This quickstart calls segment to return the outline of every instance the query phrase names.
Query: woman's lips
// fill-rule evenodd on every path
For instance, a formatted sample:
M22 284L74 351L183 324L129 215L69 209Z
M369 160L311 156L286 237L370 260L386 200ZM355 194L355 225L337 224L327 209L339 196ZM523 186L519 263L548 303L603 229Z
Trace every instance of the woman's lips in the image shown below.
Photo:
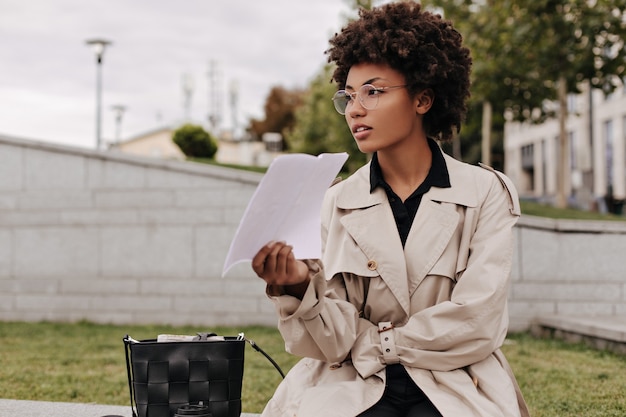
M372 129L368 126L362 125L358 125L353 127L352 131L354 138L358 140L362 140L369 136L371 132Z

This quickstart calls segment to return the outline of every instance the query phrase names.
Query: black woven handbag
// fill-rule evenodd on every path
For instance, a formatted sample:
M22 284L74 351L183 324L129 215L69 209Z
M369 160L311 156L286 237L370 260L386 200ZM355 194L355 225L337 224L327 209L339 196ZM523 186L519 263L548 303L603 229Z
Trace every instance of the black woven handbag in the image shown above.
M241 413L241 398L244 363L245 343L247 342L269 360L284 378L283 372L273 359L252 341L241 335L234 337L221 337L217 340L211 340L214 333L202 333L192 341L173 341L159 342L155 339L137 341L126 335L124 339L131 406L133 417L173 417L178 409L186 405L201 404L207 406L212 417L239 417Z

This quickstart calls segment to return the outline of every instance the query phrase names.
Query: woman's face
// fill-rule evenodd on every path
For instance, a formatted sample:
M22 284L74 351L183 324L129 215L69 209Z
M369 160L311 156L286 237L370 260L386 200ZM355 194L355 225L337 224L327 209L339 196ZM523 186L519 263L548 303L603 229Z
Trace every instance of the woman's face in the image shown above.
M405 87L405 80L402 74L386 65L376 64L359 64L351 67L347 78L345 90L350 94L357 92L357 96L363 93L362 86L369 84L377 88L384 88L375 92L370 90L368 99L353 96L346 108L345 113L346 120L361 152L368 153L399 147L426 137L422 124L422 117L418 111L419 103L418 98L412 98Z

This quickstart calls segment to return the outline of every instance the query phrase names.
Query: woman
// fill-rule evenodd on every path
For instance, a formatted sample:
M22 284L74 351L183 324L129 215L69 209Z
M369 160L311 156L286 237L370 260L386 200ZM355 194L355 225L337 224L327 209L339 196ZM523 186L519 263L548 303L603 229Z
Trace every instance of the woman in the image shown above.
M330 40L329 61L337 65L332 78L341 88L333 98L336 109L344 115L361 152L374 154L371 161L346 180L329 188L322 209L323 260L296 260L287 242L270 242L260 250L251 263L256 274L267 282L267 293L278 309L280 330L289 352L303 357L282 382L262 416L281 417L336 416L340 417L435 416L528 416L528 412L512 372L499 349L507 334L507 295L512 258L512 229L520 213L517 194L507 177L489 168L470 166L443 154L435 141L450 140L464 117L469 90L471 59L459 33L446 21L411 2L400 2L361 12L358 20L350 23Z

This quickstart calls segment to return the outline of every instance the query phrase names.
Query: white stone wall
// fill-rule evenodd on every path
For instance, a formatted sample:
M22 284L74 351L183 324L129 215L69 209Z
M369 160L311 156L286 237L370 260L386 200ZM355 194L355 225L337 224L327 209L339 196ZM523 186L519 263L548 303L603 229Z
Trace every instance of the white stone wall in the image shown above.
M185 162L168 162L0 137L0 320L63 321L87 320L105 323L152 323L193 324L206 326L259 324L273 326L277 322L272 303L266 298L262 281L255 277L248 264L237 265L225 278L220 278L224 259L243 212L260 179L260 174ZM516 245L509 306L512 330L525 330L535 316L546 313L572 315L626 315L626 223L552 220L522 216L515 231Z
M112 153L104 153L0 137L0 320L89 320L108 323L158 323L216 325L262 324L274 325L276 321L273 306L264 296L264 286L245 264L238 266L225 278L221 278L223 263L230 243L245 208L260 179L260 174L191 163L158 161Z
M522 216L515 230L516 244L509 305L512 330L526 330L533 319L539 315L554 314L569 316L624 316L626 312L626 222L560 220Z

